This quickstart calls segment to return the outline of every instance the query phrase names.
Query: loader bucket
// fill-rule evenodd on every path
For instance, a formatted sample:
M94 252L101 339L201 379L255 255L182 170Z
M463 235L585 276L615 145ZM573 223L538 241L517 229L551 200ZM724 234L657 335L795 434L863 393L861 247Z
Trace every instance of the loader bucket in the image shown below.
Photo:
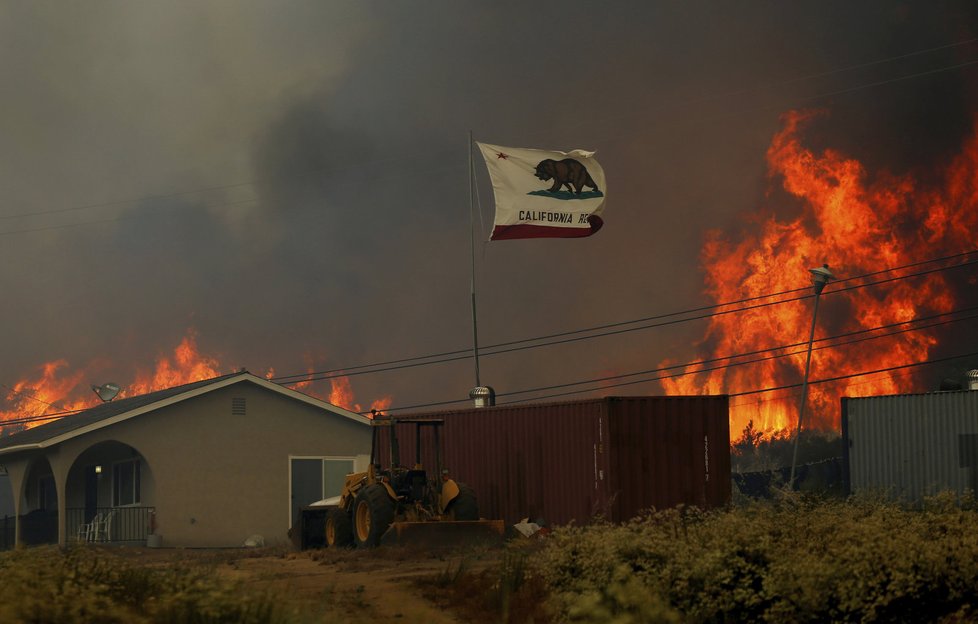
M486 544L501 543L504 532L504 524L502 520L479 520L475 521L467 521L393 522L381 539L381 545L419 545L429 547L468 545L482 543Z

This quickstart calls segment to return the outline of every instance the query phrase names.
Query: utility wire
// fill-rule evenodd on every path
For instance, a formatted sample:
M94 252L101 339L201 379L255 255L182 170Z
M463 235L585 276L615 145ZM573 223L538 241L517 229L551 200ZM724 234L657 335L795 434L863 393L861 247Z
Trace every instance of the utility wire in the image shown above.
M680 377L729 368L774 359L797 355L803 351L796 351L717 366L659 376L650 378L594 387L573 391L498 403L499 405L564 396L601 390L608 388L647 383L663 379ZM808 343L796 343L744 354L739 354L696 363L679 365L644 371L550 386L541 387L499 394L498 397L510 396L580 385L596 383L642 374L660 372L708 362L739 358L744 356L769 352L800 346ZM851 340L822 345L812 350L818 350L838 347L891 336L978 318L978 314L966 317L936 322L919 327L906 328L874 336L866 336ZM826 342L849 336L856 336L898 326L965 312L978 310L978 306L882 326L869 329L850 332L817 340L816 342ZM384 411L400 411L469 402L467 398L388 408ZM799 384L785 387L799 387Z
M493 344L484 347L481 355L488 356L567 343L698 320L810 298L811 294L761 303L729 310L722 310L708 314L689 316L698 312L717 309L749 302L773 298L809 290L808 286L777 293L755 296L693 309L607 324L542 336ZM455 361L471 358L470 350L458 350L323 371L302 373L273 377L272 381L285 385L329 379L341 376L345 377ZM970 260L957 264L840 288L827 289L823 295L846 291L970 265L978 264L978 260ZM974 250L944 257L912 263L839 280L838 284L869 278L886 273L969 256L978 250ZM673 319L652 324L560 340L541 342L546 340L661 319ZM506 349L500 348L530 342L540 342Z
M510 396L529 393L606 381L644 374L663 372L680 368L687 368L693 366L701 366L697 370L685 372L681 374L696 374L733 366L754 363L775 357L786 357L797 353L785 353L779 355L733 363L723 366L708 368L701 367L705 364L727 360L732 360L775 351L794 348L800 346L805 343L793 343L754 351L712 358L707 360L703 360L653 369L594 379L516 391L500 394L499 396ZM853 336L870 333L902 325L921 322L950 315L972 311L978 308L965 308L959 310L923 317L902 322L889 324L867 329L858 330L835 336L818 339L814 342L826 342L849 336ZM964 257L975 252L971 251L909 264L839 280L840 283L876 276L884 273L916 267L935 262ZM975 263L975 261L963 263L896 277L842 288L837 288L830 292L840 292L871 285L875 285L892 281L962 266ZM816 349L830 348L864 340L881 338L909 331L915 331L949 323L967 320L975 317L967 317L960 319L955 319L915 328L909 328L888 333L852 341L820 346ZM357 374L363 374L382 371L464 359L471 357L471 355L465 355L432 362L418 362L406 365L347 374L342 376L351 376ZM769 295L764 295L747 298L734 302L723 303L698 309L708 309L734 305L749 301L769 298L792 293L804 289L795 289ZM281 382L280 379L287 379L294 376L284 376L271 379L282 385L293 385L298 383L333 378L330 376L312 377L306 372L303 379ZM445 401L393 408L387 408L391 411L446 405L465 402L466 399ZM603 387L615 387L619 385L626 385L636 383L643 383L682 375L669 375L665 376L590 389L577 391L575 393L597 390ZM34 400L56 407L55 405L48 403L21 391L17 391L4 384L0 385ZM766 303L753 306L749 306L728 312L741 311L772 304ZM403 362L425 358L430 358L435 356L420 356L422 357L396 360L390 362ZM676 312L649 318L664 318L683 314L683 312ZM802 297L774 302L779 303L801 299L806 297ZM577 330L573 332L564 332L561 336L586 330ZM630 322L624 322L607 325L612 326L627 324ZM502 352L508 352L517 349L488 353L490 355ZM532 348L546 345L531 345L523 348ZM538 398L550 398L550 396L563 396L559 394ZM502 344L516 344L517 340L510 343L499 343ZM20 421L5 421L9 424ZM365 368L370 365L364 365L358 368ZM642 327L634 329L644 329L648 327Z
M928 365L978 356L978 352L974 352L958 355L932 359L914 363L899 365L822 379L807 382L809 385L830 383L863 376L890 372L900 370L904 370L915 367ZM797 383L774 387L727 394L730 397L735 397L751 395L793 388L801 387L802 383Z
M0 429L11 425L26 424L36 422L59 419L65 416L76 414L91 408L86 408L84 409L70 410L43 414L41 415L0 421Z
M652 369L543 387L496 394L501 397L609 381L640 375L657 373L686 368L769 353L773 355L711 367L704 367L694 370L686 370L682 373L650 378L642 381L651 381L697 374L775 359L779 359L805 353L806 349L781 353L774 352L808 346L806 341L748 352ZM811 349L814 351L833 348L892 336L978 318L976 315L936 322L916 327L911 327L871 336L864 335L882 330L968 311L976 311L978 307L973 307L952 312L869 328L817 339L815 343L832 341L851 336L864 336L849 340L820 345Z
M695 374L795 355L802 352L790 352L742 362L735 362L725 365L651 378L630 381L584 389L498 403L502 405L566 396L617 387L640 384L667 378L672 378ZM963 355L927 360L921 362L856 373L815 381L809 381L809 384L826 383L867 375L975 356L978 352ZM921 327L903 329L884 334L815 347L813 350L827 349L953 323L978 318L978 314L966 317L937 322ZM831 341L841 337L868 333L891 327L908 324L963 312L978 310L978 306L959 310L842 334L831 337L819 339L815 342ZM609 377L511 392L497 396L507 396L597 382L641 374L645 372L638 372ZM47 414L4 421L0 421L0 427L13 424L20 424L48 420L85 411L81 409ZM381 411L388 412L443 406L468 402L469 399L459 399L388 408ZM800 383L736 393L728 393L728 397L735 397L801 387ZM749 353L761 353L795 347L806 343L797 343ZM740 358L747 353L730 356L725 356L716 360ZM648 371L655 372L677 368L679 365ZM367 414L371 411L363 411L359 414Z
M809 385L835 382L856 377L893 371L971 357L978 356L978 352L970 353L907 364L860 372L808 382ZM643 383L643 380L626 382L584 390L572 391L500 403L496 405L525 402L531 400L536 401L542 399L554 398L589 392L602 389ZM727 394L728 397L736 397L802 387L802 383L798 383Z
M646 383L714 371L797 355L805 351L796 351L767 356L710 367L705 367L690 371L685 371L614 384L600 386L559 394L532 397L532 401L570 394L590 392L607 388ZM697 365L698 363L666 367L649 371L633 373L523 390L499 394L498 397L510 396L603 382L643 374L662 372ZM890 336L977 318L978 314L965 318L949 320L915 328L907 328L876 336L872 336L815 347L813 350L827 349ZM875 331L888 326L840 335L843 336ZM712 360L717 361L742 357L738 355ZM789 347L778 347L758 352L775 351ZM837 336L821 340L833 340L840 337ZM519 400L499 403L504 404L520 401ZM905 323L893 324L900 325Z

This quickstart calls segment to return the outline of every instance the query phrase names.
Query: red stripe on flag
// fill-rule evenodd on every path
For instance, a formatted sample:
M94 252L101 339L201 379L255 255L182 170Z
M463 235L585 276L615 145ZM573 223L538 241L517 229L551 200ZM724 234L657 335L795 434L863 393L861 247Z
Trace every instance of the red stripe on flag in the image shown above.
M591 236L603 227L603 220L599 217L591 216L588 218L591 228L571 228L525 224L509 225L496 225L489 240L504 240L534 238L578 238Z

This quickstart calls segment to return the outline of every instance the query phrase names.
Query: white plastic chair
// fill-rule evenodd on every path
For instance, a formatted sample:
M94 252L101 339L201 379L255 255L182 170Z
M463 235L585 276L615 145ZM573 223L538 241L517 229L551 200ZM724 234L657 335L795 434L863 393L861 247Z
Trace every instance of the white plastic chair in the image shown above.
M97 512L90 522L79 524L77 536L77 541L93 541L93 535L102 519L102 514Z
M95 521L93 521L93 526L92 533L90 537L90 541L97 542L107 542L111 541L111 529L112 519L117 512L116 508L107 512Z

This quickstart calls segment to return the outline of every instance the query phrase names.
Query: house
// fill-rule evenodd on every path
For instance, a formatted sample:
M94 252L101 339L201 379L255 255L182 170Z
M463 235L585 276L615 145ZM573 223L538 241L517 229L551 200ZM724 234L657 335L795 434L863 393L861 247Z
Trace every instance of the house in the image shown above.
M309 503L339 493L346 473L367 469L372 433L369 419L244 371L137 396L121 398L0 439L0 473L8 473L15 505L17 543L67 543L73 540L102 541L182 547L235 547L258 535L266 544L285 542L298 510Z

